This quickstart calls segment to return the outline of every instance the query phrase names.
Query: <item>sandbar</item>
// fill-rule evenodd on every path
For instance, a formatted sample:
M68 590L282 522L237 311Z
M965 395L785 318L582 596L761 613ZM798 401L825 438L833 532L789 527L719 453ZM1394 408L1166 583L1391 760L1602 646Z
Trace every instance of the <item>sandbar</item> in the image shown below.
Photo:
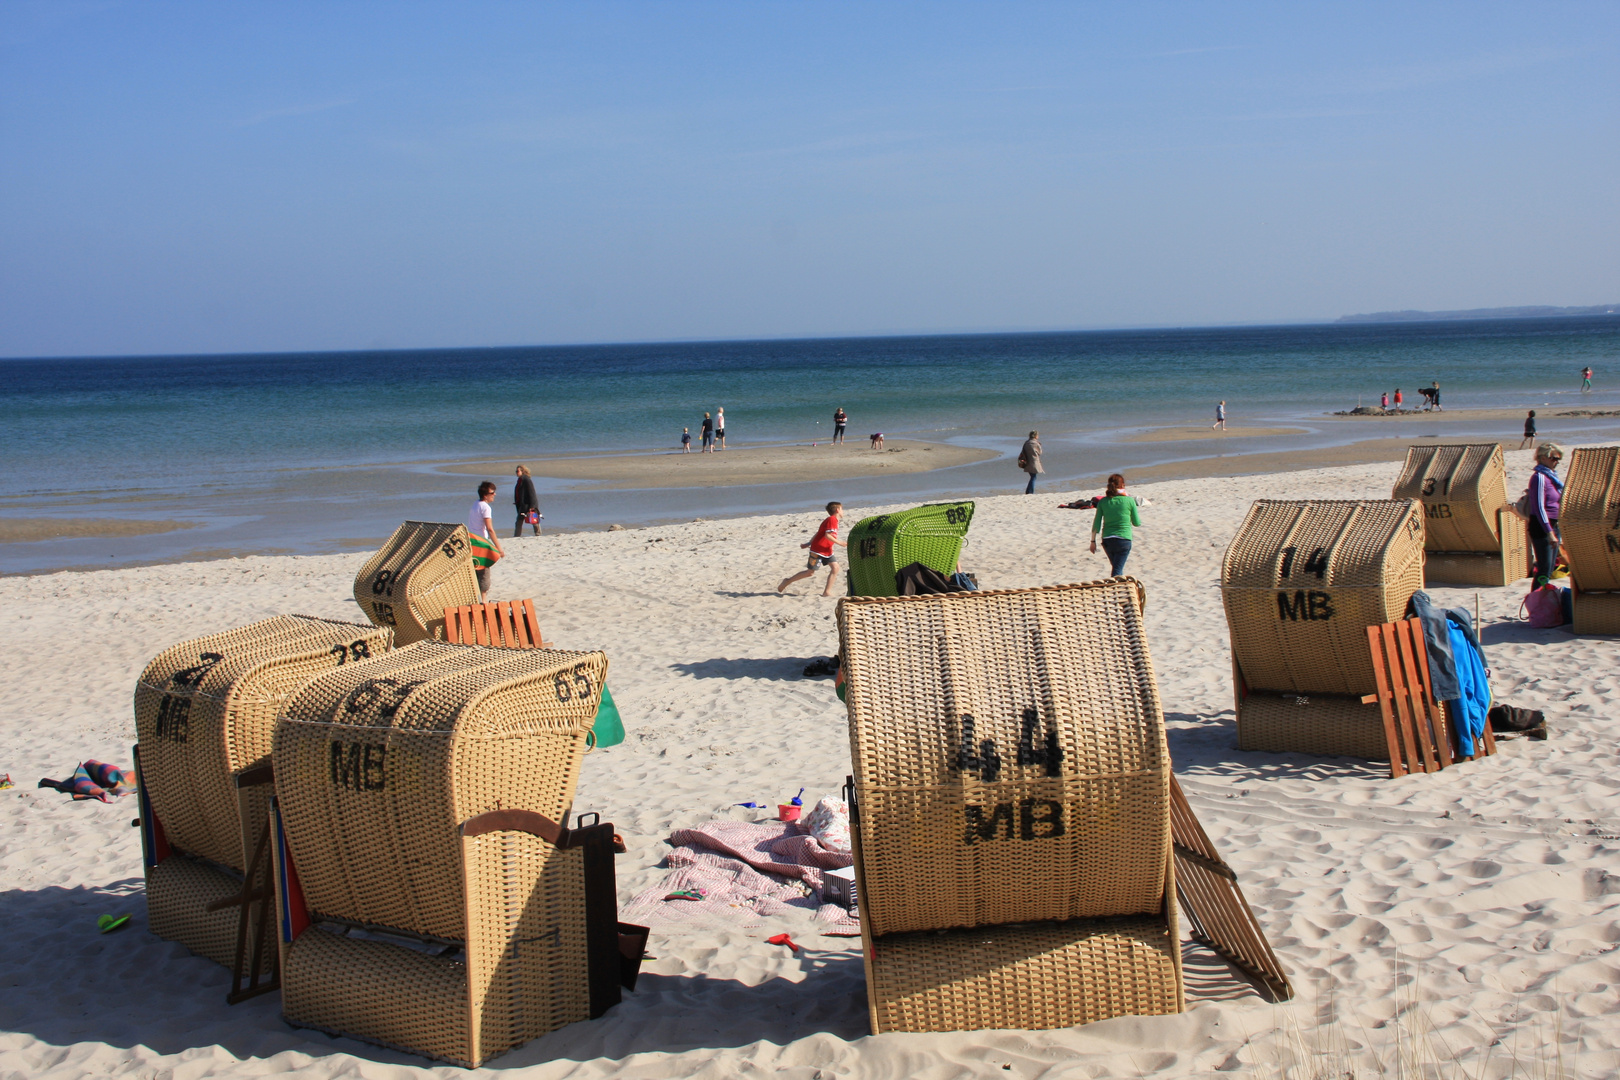
M676 451L650 454L551 457L477 462L447 466L441 471L509 479L515 465L525 463L536 477L588 481L601 489L709 487L786 483L919 473L994 459L996 451L915 440L888 439L882 449L870 449L866 438L841 444L808 444L744 445L710 453Z
M1224 431L1205 426L1180 426L1153 429L1122 437L1119 441L1132 443L1184 441L1227 438L1259 437L1304 434L1307 429L1292 427L1243 427L1231 426Z

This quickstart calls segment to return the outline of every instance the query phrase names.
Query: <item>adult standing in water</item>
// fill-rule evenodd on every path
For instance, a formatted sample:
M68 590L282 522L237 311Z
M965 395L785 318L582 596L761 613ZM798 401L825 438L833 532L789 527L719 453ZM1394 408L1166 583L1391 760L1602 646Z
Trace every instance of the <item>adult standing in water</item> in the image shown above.
M840 406L833 415L835 429L833 443L841 445L844 441L848 416Z
M1021 449L1017 465L1030 476L1024 493L1028 495L1033 494L1036 476L1043 472L1041 461L1041 447L1038 437L1038 432L1032 430Z
M714 438L714 422L710 414L706 412L701 427L701 453L711 452Z
M1137 501L1125 494L1125 478L1118 473L1108 476L1106 494L1097 506L1093 521L1090 551L1096 553L1100 532L1102 545L1111 563L1111 576L1122 576L1132 546L1133 528L1142 524Z
M717 408L714 424L715 430L715 438L718 450L725 450L725 445L726 425L723 408Z
M513 538L521 538L523 526L527 523L532 525L535 537L540 534L538 499L530 472L525 466L519 464L516 468L516 479L514 491L514 501L517 517ZM529 522L529 516L532 512L536 516Z

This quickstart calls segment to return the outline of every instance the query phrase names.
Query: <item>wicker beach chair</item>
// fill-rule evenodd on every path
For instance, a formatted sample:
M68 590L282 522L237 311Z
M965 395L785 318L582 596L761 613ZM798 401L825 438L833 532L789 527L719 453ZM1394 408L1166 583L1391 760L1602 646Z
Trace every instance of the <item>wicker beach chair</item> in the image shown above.
M890 597L901 593L897 575L904 568L917 562L949 578L956 570L963 543L974 512L974 502L923 505L900 513L874 516L858 522L848 535L849 596Z
M286 708L275 738L283 1010L288 1021L471 1067L545 1032L601 1013L617 1001L622 971L613 881L611 824L567 829L574 790L607 667L603 653L512 649L420 642L356 672L337 671L309 685Z
M448 608L480 603L481 597L467 531L464 525L405 521L382 547L367 560L354 580L353 597L374 625L393 627L396 643L401 646L443 635L443 612Z
M497 601L448 607L443 611L444 639L450 643L473 644L512 648L550 648L553 644L543 640L532 600L527 599L519 601Z
M230 997L241 997L243 968L273 966L255 933L248 958L242 936L248 899L264 899L268 864L262 852L255 868L270 798L269 756L276 715L289 697L315 677L340 666L357 665L389 651L392 634L388 629L290 614L262 620L236 630L185 641L160 652L144 669L134 694L143 848L149 921L152 931L237 971L238 981Z
M1530 555L1526 523L1510 507L1506 491L1506 471L1500 443L1410 446L1402 474L1394 486L1392 500L1421 500L1425 515L1425 581L1501 587L1530 575Z
M854 767L852 819L872 1025L875 1032L1068 1026L1119 1015L1178 1013L1183 997L1170 844L1169 767L1162 717L1142 627L1140 586L1127 578L1086 585L879 599L844 599L838 606Z
M1424 533L1423 505L1416 501L1291 501L1261 500L1254 503L1225 554L1221 585L1232 650L1239 748L1247 750L1294 751L1385 759L1389 751L1378 706L1361 701L1378 688L1365 628L1402 619L1411 594L1421 587Z
M1560 526L1574 587L1572 629L1579 634L1620 635L1620 447L1583 447L1573 450L1561 505Z

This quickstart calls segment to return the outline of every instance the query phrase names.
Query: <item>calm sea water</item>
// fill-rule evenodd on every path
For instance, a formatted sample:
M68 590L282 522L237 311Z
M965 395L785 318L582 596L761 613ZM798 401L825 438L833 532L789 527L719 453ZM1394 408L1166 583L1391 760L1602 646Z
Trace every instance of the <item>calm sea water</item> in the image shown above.
M1317 419L1400 386L1415 401L1417 386L1440 380L1447 407L1520 407L1528 398L1594 406L1620 404L1620 317L1471 322L276 355L0 361L0 515L182 517L205 526L161 537L0 545L0 571L178 557L200 549L318 551L387 532L402 516L456 520L467 479L437 475L431 462L673 447L683 426L698 431L703 412L725 407L731 444L826 439L836 406L851 414L851 433L911 434L1013 451L1022 433L1039 427L1045 441L1091 443L1108 430L1206 419L1223 397L1233 421ZM547 524L569 526L789 505L815 493L738 492L573 494L556 484L547 499ZM872 495L924 493L929 480L871 481ZM1598 393L1582 399L1572 395L1585 364L1598 370ZM970 471L950 486L972 490L979 475ZM1006 483L1004 463L980 483Z

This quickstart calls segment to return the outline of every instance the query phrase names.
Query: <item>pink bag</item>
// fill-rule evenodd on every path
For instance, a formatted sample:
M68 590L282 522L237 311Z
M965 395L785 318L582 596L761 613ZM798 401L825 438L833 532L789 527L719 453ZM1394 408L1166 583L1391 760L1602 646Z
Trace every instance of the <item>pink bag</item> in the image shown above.
M1532 590L1522 601L1521 607L1527 614L1527 620L1532 626L1540 628L1555 628L1564 624L1564 617L1562 596L1563 590L1556 586L1549 584Z

